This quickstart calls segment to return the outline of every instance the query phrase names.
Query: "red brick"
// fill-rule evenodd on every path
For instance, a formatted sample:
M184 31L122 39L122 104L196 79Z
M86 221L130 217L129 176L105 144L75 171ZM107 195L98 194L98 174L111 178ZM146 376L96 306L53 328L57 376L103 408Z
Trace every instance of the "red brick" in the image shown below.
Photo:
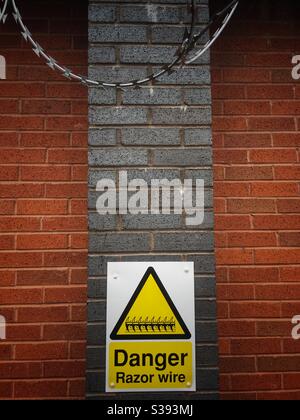
M17 318L19 323L34 323L57 322L65 322L69 320L69 312L67 306L51 306L33 307L19 308Z
M67 200L53 200L50 199L46 200L17 200L17 214L22 215L66 215L68 211L68 204Z
M12 288L10 289L1 289L0 300L0 305L6 305L29 304L37 304L42 303L43 299L43 294L41 289L28 288L16 289Z
M214 159L217 164L224 163L229 163L227 164L236 163L246 163L248 159L248 154L246 150L230 150L217 149L214 153Z
M48 381L45 380L41 381L37 381L15 382L15 394L16 398L56 398L54 397L61 398L67 396L67 387L68 383L66 380L62 381Z
M256 134L245 132L247 133L231 133L229 134L225 133L224 138L224 146L226 149L231 148L243 148L250 149L263 147L261 148L271 147L272 143L271 135L266 133L254 133Z
M38 115L45 114L69 114L71 110L71 106L70 102L64 100L60 101L56 100L51 100L26 100L22 101L22 113L25 114L40 114Z
M273 170L271 166L233 166L225 169L225 179L228 180L244 181L251 180L271 180L274 178L273 174Z
M280 232L279 235L279 242L280 246L285 247L300 247L300 232Z
M60 183L46 185L46 197L49 198L69 198L67 199L76 198L86 198L87 194L87 185L86 183L82 184L73 182L74 183L68 184L58 184Z
M218 322L218 327L219 335L222 337L250 337L255 336L256 329L255 322L251 321L243 321L227 320L223 320Z
M33 360L37 360L66 359L68 354L68 347L67 343L56 343L54 342L50 343L42 342L44 343L24 344L16 344L16 358L19 360L27 360L25 361Z
M5 235L1 235L0 238L0 250L10 250L14 249L14 247L15 241L13 236Z
M269 199L262 199L264 198L258 199L252 198L250 199L227 199L227 205L228 213L244 214L263 213L275 213L276 207L275 200Z
M229 247L266 247L277 246L277 238L275 233L267 232L228 232L228 241Z
M44 366L45 372L45 376L48 378L79 378L85 376L85 363L77 361L63 361L59 362L45 362Z
M16 181L18 178L18 168L14 166L2 166L4 167L0 167L0 181Z
M276 167L274 168L275 172L275 179L282 180L298 180L300 176L300 169L299 165L295 166L286 166Z
M49 163L58 164L58 163L69 164L85 164L87 161L87 154L85 148L84 150L80 149L52 149L54 150L49 150L48 159Z
M220 368L223 373L250 373L255 372L255 358L253 357L221 357L220 360Z
M237 303L230 303L230 313L232 318L279 318L281 314L281 308L280 303L253 302Z
M35 132L27 133L25 132L21 134L21 138L20 143L22 147L53 147L51 148L60 147L66 147L70 146L70 134L66 133L58 132L60 133Z
M262 300L300 300L300 285L292 284L275 284L271 286L269 285L266 286L262 285L256 285L256 293L257 299Z
M64 268L59 270L47 269L44 268L39 270L33 270L19 271L17 274L17 284L21 286L28 285L32 286L37 285L66 285L68 282L68 270Z
M300 134L298 133L273 133L273 142L275 147L296 147L300 146Z
M231 342L231 350L233 355L251 355L268 354L272 354L281 353L281 340L276 338L240 338L238 339L233 339Z
M54 288L46 289L45 294L45 302L48 303L82 303L86 302L87 296L86 287L67 287L63 288Z
M252 250L236 249L220 249L216 251L217 263L217 264L222 265L231 265L252 264L253 262L253 254Z
M274 163L289 162L293 163L297 162L297 153L295 149L285 149L283 154L282 149L270 149L266 150L251 150L250 153L250 161L256 163Z
M45 325L43 333L43 337L45 341L68 341L66 340L78 341L86 339L86 328L84 324L57 324L55 325Z
M271 106L270 102L264 101L255 101L251 102L243 101L226 101L224 104L224 113L227 115L264 115L271 115Z
M67 181L71 179L71 172L69 166L43 166L39 167L39 166L30 167L21 167L21 180L28 181Z
M6 164L23 163L21 164L29 163L27 164L36 163L41 163L45 162L46 152L42 149L0 149L0 162Z
M26 252L6 253L0 253L0 267L3 268L12 268L10 267L20 268L41 267L43 264L43 258L42 253L34 252ZM0 300L1 302L1 297Z
M232 376L232 389L241 391L242 390L252 390L256 391L261 390L274 390L281 389L281 375L260 374L256 374L248 375L236 375Z
M295 197L299 195L298 186L297 182L291 183L284 182L278 183L263 183L258 182L251 185L251 195L257 197L265 197L263 198L272 197L291 197L295 196Z
M278 212L281 213L296 213L300 212L300 199L278 199L277 202Z
M280 277L282 281L287 282L298 282L300 279L300 267L292 267L286 266L288 267L284 267L280 268Z
M11 200L2 200L1 198L0 205L0 215L10 215L14 214L15 205L15 201Z
M230 230L234 229L241 230L246 230L251 228L250 217L251 216L245 215L240 216L238 215L226 215L222 216L216 216L216 229L219 230Z
M291 332L291 325L290 321L261 321L257 322L257 336L262 337L279 337L281 338L290 336Z
M11 399L13 395L13 384L10 380L10 382L6 381L7 382L0 382L0 397L2 400L7 399Z
M300 249L274 249L266 250L260 249L255 251L255 260L256 264L298 264L300 260Z
M30 379L41 378L42 376L42 364L38 362L28 363L26 364L18 362L13 362L9 363L0 363L0 378L22 379L26 379L26 378ZM1 396L1 390L0 392L0 398Z
M68 239L67 235L47 234L49 235L39 234L37 235L30 234L26 235L17 235L17 249L24 250L28 250L43 249L47 250L52 249L64 249L68 247Z
M238 267L236 268L232 267L229 271L229 281L239 283L241 282L246 283L250 283L271 282L271 283L279 281L279 269L274 267L260 268L262 267L242 267L244 268Z
M67 216L69 217L52 217L54 218L46 217L44 218L42 227L44 231L65 231L69 232L76 231L83 231L86 229L87 225L87 221L86 217L71 217Z
M265 357L261 356L263 357L258 357L258 370L266 372L296 372L300 370L300 356L281 356Z
M295 122L293 118L285 117L279 117L275 118L271 117L249 117L248 120L248 126L249 130L258 131L280 131L278 130L287 131L295 131L296 127Z

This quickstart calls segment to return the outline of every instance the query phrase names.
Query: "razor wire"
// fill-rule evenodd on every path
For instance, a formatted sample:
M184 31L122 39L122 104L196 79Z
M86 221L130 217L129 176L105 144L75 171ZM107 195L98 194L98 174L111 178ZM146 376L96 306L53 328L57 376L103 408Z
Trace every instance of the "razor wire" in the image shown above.
M2 0L5 2L2 10L0 13L0 21L4 23L7 17L6 11L9 1L12 3L14 19L21 28L21 33L26 42L30 44L34 53L40 58L44 60L51 69L60 73L68 79L80 82L85 85L90 87L113 88L128 88L132 87L137 89L146 84L153 83L158 79L165 75L170 75L177 71L177 67L182 68L194 62L203 56L206 52L217 40L227 26L231 19L239 4L239 0L234 0L227 6L212 17L208 23L199 33L195 33L197 8L196 0L188 0L188 9L191 16L191 20L190 27L185 29L182 43L177 50L171 63L164 66L158 71L143 79L126 82L109 82L94 80L84 76L74 73L72 70L57 62L54 57L48 54L39 43L35 41L30 31L24 22L15 0ZM216 24L220 24L218 28L205 44L196 52L200 39Z

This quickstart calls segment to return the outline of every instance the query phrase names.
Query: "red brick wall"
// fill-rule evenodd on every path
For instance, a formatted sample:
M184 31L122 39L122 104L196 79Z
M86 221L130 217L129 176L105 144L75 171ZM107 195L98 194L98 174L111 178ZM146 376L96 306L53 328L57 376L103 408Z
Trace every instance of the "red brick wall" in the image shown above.
M217 247L219 327L221 355L221 386L223 398L263 399L300 398L300 342L291 340L291 318L300 313L300 235L299 156L300 136L299 132L300 84L291 78L292 56L300 53L299 30L299 3L294 1L276 1L244 2L230 29L213 49L214 148L215 172L216 243Z
M84 397L86 314L86 279L87 253L86 249L87 221L86 199L87 191L87 90L76 83L69 82L48 69L21 40L19 30L10 17L8 24L0 26L0 53L5 56L8 64L8 81L0 81L0 234L0 314L5 315L8 321L7 340L0 343L0 398L71 397ZM26 21L41 44L63 63L84 73L87 62L87 1L41 1L19 2Z

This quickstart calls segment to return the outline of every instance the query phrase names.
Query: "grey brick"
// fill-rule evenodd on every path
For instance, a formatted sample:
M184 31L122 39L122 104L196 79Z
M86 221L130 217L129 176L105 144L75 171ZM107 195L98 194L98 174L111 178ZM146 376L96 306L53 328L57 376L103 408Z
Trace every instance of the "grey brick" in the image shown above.
M200 366L213 367L217 366L219 361L218 352L218 347L216 346L197 346L197 352L196 350L197 358L197 366L200 367Z
M196 251L200 249L204 251L213 250L213 234L209 232L201 233L191 233L159 233L155 235L155 240L154 251L165 251L191 252Z
M196 324L196 339L197 343L204 343L208 344L209 343L216 343L218 339L217 329L217 325L216 321L212 321L206 322L201 321L201 322L197 321Z
M150 238L149 234L140 233L139 235L131 234L125 234L111 233L106 235L96 234L90 234L90 252L107 253L141 252L146 251L144 252L150 251Z
M87 393L95 393L104 392L105 390L105 376L104 372L100 374L99 372L88 372L87 375Z
M127 215L122 217L124 229L127 230L155 230L172 229L176 229L181 228L182 224L182 216L173 214L169 215L152 215Z
M100 22L98 23L105 22L114 22L116 19L116 7L114 6L102 5L101 6L94 4L90 4L89 9L89 20L92 22Z
M147 30L146 26L138 26L116 25L115 26L109 25L92 25L89 30L89 41L92 43L147 43Z
M194 182L196 182L196 180L204 180L205 185L206 187L214 185L213 184L213 174L211 169L203 169L199 170L195 169L196 170L186 170L185 173L185 179L193 179Z
M178 25L156 25L152 26L151 35L151 39L153 44L181 44L183 40L185 32L185 28L184 25L176 26ZM209 31L207 31L202 37L198 45L200 48L206 43L209 38ZM204 29L205 25L201 24L197 24L195 27L195 31L199 32Z
M201 66L199 67L188 67L180 69L171 75L165 75L161 77L158 81L158 83L168 84L168 85L172 84L187 85L197 85L210 84L211 79L210 70L208 66Z
M89 186L92 188L96 188L97 182L103 179L108 179L113 180L116 184L116 172L114 171L109 171L94 169L90 169L89 174Z
M104 323L95 323L93 324L88 324L87 331L87 340L88 346L104 346L106 342L106 327Z
M115 49L112 47L105 47L97 46L95 47L90 47L89 50L89 62L90 64L103 63L115 63L116 59Z
M196 319L199 320L215 320L216 318L216 301L214 300L197 300L196 303Z
M99 80L110 83L126 83L130 82L134 80L141 80L147 77L148 72L146 68L134 67L123 67L99 66L91 65L89 68L89 77L95 80Z
M146 6L121 6L121 22L151 23L179 23L181 19L181 10L177 7L170 7L158 6L150 4Z
M192 128L190 129L185 129L185 145L190 146L211 145L212 143L212 133L210 128L200 128L194 129L196 128Z
M214 255L211 255L207 254L205 255L191 255L187 257L188 261L191 261L195 263L195 273L198 274L214 274L215 272L215 259Z
M178 262L182 261L182 255L155 255L153 254L149 255L149 254L144 255L123 256L121 258L122 263L123 262L140 262L138 261L144 262L148 262L149 260L149 263L154 262L170 262L175 261L173 262Z
M210 108L181 108L168 108L154 109L152 110L153 118L153 123L156 124L179 125L206 125L210 124L211 120L211 112Z
M210 88L194 88L192 89L186 89L184 95L184 99L186 104L191 105L210 105L212 100L211 96L211 92Z
M218 390L219 388L219 370L217 369L198 369L197 372L197 388L203 390Z
M107 283L106 278L95 278L97 279L92 278L94 279L89 279L88 284L88 298L93 299L105 299L106 297L106 293Z
M117 216L111 215L100 215L97 213L90 213L89 218L89 231L110 231L116 229L117 225Z
M97 303L90 302L92 303L88 303L88 322L92 322L105 321L106 319L106 306L105 302L95 302Z
M112 146L116 144L116 131L117 130L108 128L110 129L96 128L98 129L90 129L89 132L89 145L92 146Z
M176 47L164 46L125 46L120 48L120 57L121 63L140 64L168 64L172 62L174 58L174 55L177 49Z
M89 256L89 260L88 264L89 270L89 275L94 277L97 276L106 276L107 274L107 266L108 262L116 262L120 261L120 257L118 256Z
M159 149L154 151L154 161L156 165L161 166L179 166L183 167L202 166L210 166L212 162L211 149Z
M111 107L97 107L91 106L89 109L89 119L91 125L124 125L147 124L147 110L143 108L139 108Z
M123 93L123 104L136 105L136 104L145 105L177 105L181 104L182 99L180 89L176 88L161 88L155 87L151 89L147 87L137 90L132 89L128 90Z
M112 105L116 104L116 99L117 101L116 95L116 91L112 89L106 90L104 90L100 88L90 88L89 91L89 104L94 105Z
M215 277L196 277L195 280L195 293L197 298L201 298L206 297L211 298L215 297L216 293L216 281Z
M155 146L164 145L180 145L180 130L177 128L148 128L127 128L122 130L122 143L125 145L144 145Z
M106 364L105 362L105 358L106 354L105 348L95 347L91 348L87 348L87 369L91 370L92 369L104 369Z
M110 166L114 167L119 166L138 166L147 165L148 161L148 155L147 150L142 150L121 148L117 148L113 149L109 148L105 148L101 150L99 149L91 149L89 153L89 164L92 166Z

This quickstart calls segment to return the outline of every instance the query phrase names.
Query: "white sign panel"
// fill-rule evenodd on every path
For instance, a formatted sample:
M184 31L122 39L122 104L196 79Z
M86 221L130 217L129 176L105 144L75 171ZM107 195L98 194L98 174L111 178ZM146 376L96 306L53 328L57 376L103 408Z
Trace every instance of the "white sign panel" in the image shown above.
M114 263L108 263L107 321L106 392L148 392L163 391L190 392L196 390L195 346L195 307L194 284L194 264L190 262L132 263Z

